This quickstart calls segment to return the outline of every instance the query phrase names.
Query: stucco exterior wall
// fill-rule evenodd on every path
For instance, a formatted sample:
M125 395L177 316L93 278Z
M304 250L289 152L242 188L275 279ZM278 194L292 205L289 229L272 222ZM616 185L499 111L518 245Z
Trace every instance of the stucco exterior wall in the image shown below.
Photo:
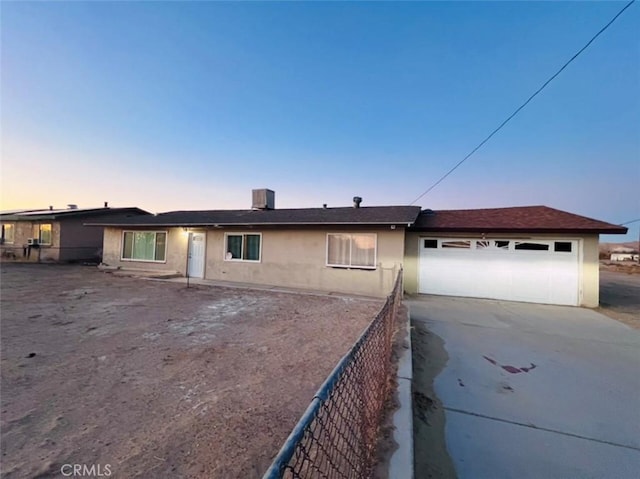
M580 279L580 306L589 307L597 307L599 303L599 266L598 249L599 235L564 235L538 234L527 236L520 234L492 234L492 237L540 239L562 238L566 239L579 240ZM482 235L465 233L429 233L407 232L405 239L404 286L405 291L410 294L416 294L418 290L419 244L419 239L423 237L476 238L480 239Z
M86 224L107 218L116 220L138 214L136 211L112 209L90 214L50 216L52 218L5 220L1 223L13 225L14 231L14 241L10 243L6 242L0 246L0 255L3 259L33 262L51 262L96 259L100 256L103 246L103 227L84 226ZM40 224L52 224L52 235L51 244L37 247L29 247L27 243L29 238L38 238Z
M582 259L583 263L582 268L582 287L583 293L581 306L594 308L599 306L599 235L584 236L583 244Z
M404 229L392 230L362 229L268 229L227 228L206 230L205 279L279 286L385 297L391 290L398 272L402 266L404 253ZM187 235L183 228L172 228L146 229L150 231L167 231L167 257L164 263L121 260L123 233L122 228L105 228L103 262L110 266L118 266L122 268L167 271L178 271L182 276L186 274ZM327 236L328 232L364 232L377 234L377 247L376 270L366 270L326 267ZM261 233L261 262L225 261L225 233ZM205 231L196 229L190 231Z
M103 239L103 263L109 266L130 269L135 269L153 271L175 271L185 276L186 272L187 240L188 236L182 228L135 228L136 231L162 231L167 232L167 242L166 259L162 262L155 262L132 260L123 260L122 257L123 228L105 227ZM128 229L125 231L130 231L134 229Z
M5 243L0 246L1 255L3 259L7 259L30 262L42 262L59 261L60 249L60 223L56 221L6 221L5 223L14 225L14 239L13 243ZM39 224L52 224L52 239L50 245L41 245L38 247L30 247L26 244L29 238L39 238Z
M325 291L332 291L373 296L386 296L391 290L398 272L403 265L404 245L404 229L393 230L365 229L349 228L351 229L261 230L256 229L210 230L207 235L207 251L205 277L210 279L284 286ZM341 233L341 232L364 233L377 233L377 248L376 269L372 270L337 268L326 266L327 233ZM225 261L225 233L262 233L262 257L259 263L249 262Z

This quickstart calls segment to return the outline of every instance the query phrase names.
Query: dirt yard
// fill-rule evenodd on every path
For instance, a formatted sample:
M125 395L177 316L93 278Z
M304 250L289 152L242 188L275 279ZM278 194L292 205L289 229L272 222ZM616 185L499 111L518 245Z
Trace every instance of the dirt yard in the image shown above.
M636 329L640 329L640 273L640 268L631 269L627 265L627 269L621 271L619 265L601 265L600 276L600 306L599 311L603 314L622 322Z
M34 265L3 265L1 271L1 382L2 478L60 477L63 464L94 466L116 478L245 478L260 477L307 406L317 388L381 307L382 301L350 298L306 295L201 286L186 289L186 285L115 276L82 266Z

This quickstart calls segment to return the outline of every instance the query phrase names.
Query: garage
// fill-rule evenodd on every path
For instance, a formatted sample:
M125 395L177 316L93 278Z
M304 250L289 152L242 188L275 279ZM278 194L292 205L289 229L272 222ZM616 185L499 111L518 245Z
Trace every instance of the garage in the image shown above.
M419 237L419 293L471 297L574 306L580 304L580 263L579 258L580 240L568 239L458 238Z
M626 234L625 227L544 206L519 206L515 207L460 210L422 210L415 223L408 228L405 240L404 286L406 292L494 299L573 306L594 307L599 306L599 272L598 243L600 234Z

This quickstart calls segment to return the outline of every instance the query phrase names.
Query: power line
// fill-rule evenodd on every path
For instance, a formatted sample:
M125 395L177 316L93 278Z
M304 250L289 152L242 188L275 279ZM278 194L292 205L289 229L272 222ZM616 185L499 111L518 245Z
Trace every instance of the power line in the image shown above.
M640 218L633 220L622 223L620 223L621 226L633 223L640 221Z
M633 4L637 0L631 0L598 32L575 54L552 76L534 93L504 121L495 129L480 143L466 156L432 185L414 200L410 204L412 205L432 190L459 167L499 131L513 118L529 103L552 81L571 63L585 50L594 42L596 38L602 34L623 12Z

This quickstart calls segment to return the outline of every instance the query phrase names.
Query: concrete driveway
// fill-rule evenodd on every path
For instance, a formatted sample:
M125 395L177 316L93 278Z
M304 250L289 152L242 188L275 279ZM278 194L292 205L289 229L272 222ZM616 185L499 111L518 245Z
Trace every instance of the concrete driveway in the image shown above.
M408 301L415 333L433 337L428 341L414 341L414 391L431 381L439 345L444 349L443 367L433 382L433 391L438 398L427 398L424 407L444 410L444 434L449 455L458 478L639 478L640 470L640 332L591 310L577 308L434 296L418 296ZM445 467L418 467L431 447L416 436L416 477L449 477ZM437 425L437 419L421 423L423 427Z

